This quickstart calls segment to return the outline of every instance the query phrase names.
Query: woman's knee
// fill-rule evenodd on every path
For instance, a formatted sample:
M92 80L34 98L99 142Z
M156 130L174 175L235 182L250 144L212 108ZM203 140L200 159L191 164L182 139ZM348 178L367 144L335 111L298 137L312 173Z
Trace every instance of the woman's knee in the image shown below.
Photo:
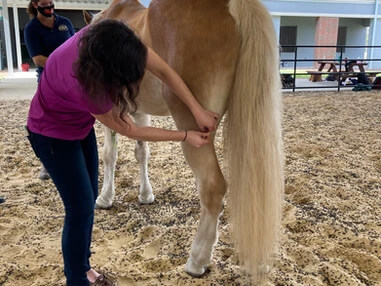
M66 207L65 210L66 216L66 220L81 222L86 222L90 219L92 221L94 217L94 204L95 203L91 202L92 203L86 206L74 206Z

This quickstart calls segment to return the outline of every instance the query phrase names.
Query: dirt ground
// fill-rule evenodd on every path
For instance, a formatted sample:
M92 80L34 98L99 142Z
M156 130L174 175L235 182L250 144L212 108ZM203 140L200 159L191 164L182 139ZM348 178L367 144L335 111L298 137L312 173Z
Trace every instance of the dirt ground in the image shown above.
M280 250L266 285L381 285L381 92L342 92L318 93L284 94L285 188L285 197ZM113 273L117 277L120 285L250 285L250 281L238 265L230 237L226 214L221 217L219 228L220 234L209 273L201 279L192 278L184 272L184 265L199 221L199 202L192 174L184 161L179 143L151 143L150 177L156 198L155 204L146 206L138 204L139 170L134 157L134 142L122 137L120 144L116 175L116 198L112 210L96 210L91 260L94 268ZM60 241L63 218L63 206L53 183L37 179L40 165L27 142L23 131L30 100L0 100L0 147L0 196L6 196L6 202L0 205L0 286L63 285L64 280ZM154 118L154 126L174 128L171 118ZM101 153L103 142L102 127L98 123L96 127ZM218 151L221 155L221 131L219 130L217 140Z

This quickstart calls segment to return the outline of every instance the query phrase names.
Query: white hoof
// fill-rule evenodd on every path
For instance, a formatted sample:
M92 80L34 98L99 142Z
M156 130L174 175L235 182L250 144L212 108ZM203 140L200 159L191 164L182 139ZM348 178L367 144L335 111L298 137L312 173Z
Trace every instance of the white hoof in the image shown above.
M140 203L143 204L151 204L153 203L155 198L153 194L151 194L147 196L138 195L140 196L138 198Z
M188 258L185 268L186 273L187 273L193 277L198 278L202 277L206 272L207 272L208 268L207 266L199 266L195 264L191 258Z
M98 209L111 209L112 205L112 200L110 203L106 203L101 197L98 197L95 204L95 208Z
M259 266L259 273L262 274L268 274L270 272L270 268L269 265L265 264L263 264Z

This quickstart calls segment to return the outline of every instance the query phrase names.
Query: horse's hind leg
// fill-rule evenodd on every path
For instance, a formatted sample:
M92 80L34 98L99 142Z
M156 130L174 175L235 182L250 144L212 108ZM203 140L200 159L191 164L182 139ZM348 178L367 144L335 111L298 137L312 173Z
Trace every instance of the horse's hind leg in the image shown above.
M105 131L104 140L104 149L103 153L104 171L104 178L102 190L96 201L96 208L102 208L106 209L111 208L115 193L114 179L116 160L117 162L117 151L118 137L117 133L106 127L104 127Z
M221 211L222 201L226 192L226 183L218 164L214 148L212 144L203 147L198 149L194 148L187 144L183 144L183 148L185 156L194 173L197 187L200 199L201 209L201 215L199 225L196 236L193 242L188 260L185 267L186 272L192 276L199 277L205 273L212 257L213 247L217 239L217 232L218 218Z
M150 150L147 142L143 141L136 141L135 146L135 156L140 166L140 178L141 176L140 185L139 198L139 202L143 204L148 204L153 203L154 197L148 175L148 162L150 154ZM141 113L137 113L133 115L134 122L139 125L149 126L151 122L151 119L149 115Z

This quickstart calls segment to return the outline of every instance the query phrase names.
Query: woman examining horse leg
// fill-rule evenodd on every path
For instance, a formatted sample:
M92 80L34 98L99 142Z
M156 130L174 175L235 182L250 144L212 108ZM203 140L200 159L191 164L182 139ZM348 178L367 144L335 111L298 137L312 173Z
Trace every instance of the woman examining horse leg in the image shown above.
M210 131L216 130L218 115L201 107L180 77L158 56L141 42L128 27L120 22L112 20L104 20L83 29L67 41L52 54L47 61L36 93L31 103L27 125L30 140L33 150L47 169L62 199L65 209L65 218L62 236L62 248L67 285L115 285L110 279L91 268L89 260L92 229L94 216L94 205L98 192L98 156L96 139L93 126L96 119L117 132L134 139L148 141L184 141L196 147L209 143ZM135 100L146 68L164 81L192 112L201 131L190 130L176 131L136 125L129 116L136 110Z

